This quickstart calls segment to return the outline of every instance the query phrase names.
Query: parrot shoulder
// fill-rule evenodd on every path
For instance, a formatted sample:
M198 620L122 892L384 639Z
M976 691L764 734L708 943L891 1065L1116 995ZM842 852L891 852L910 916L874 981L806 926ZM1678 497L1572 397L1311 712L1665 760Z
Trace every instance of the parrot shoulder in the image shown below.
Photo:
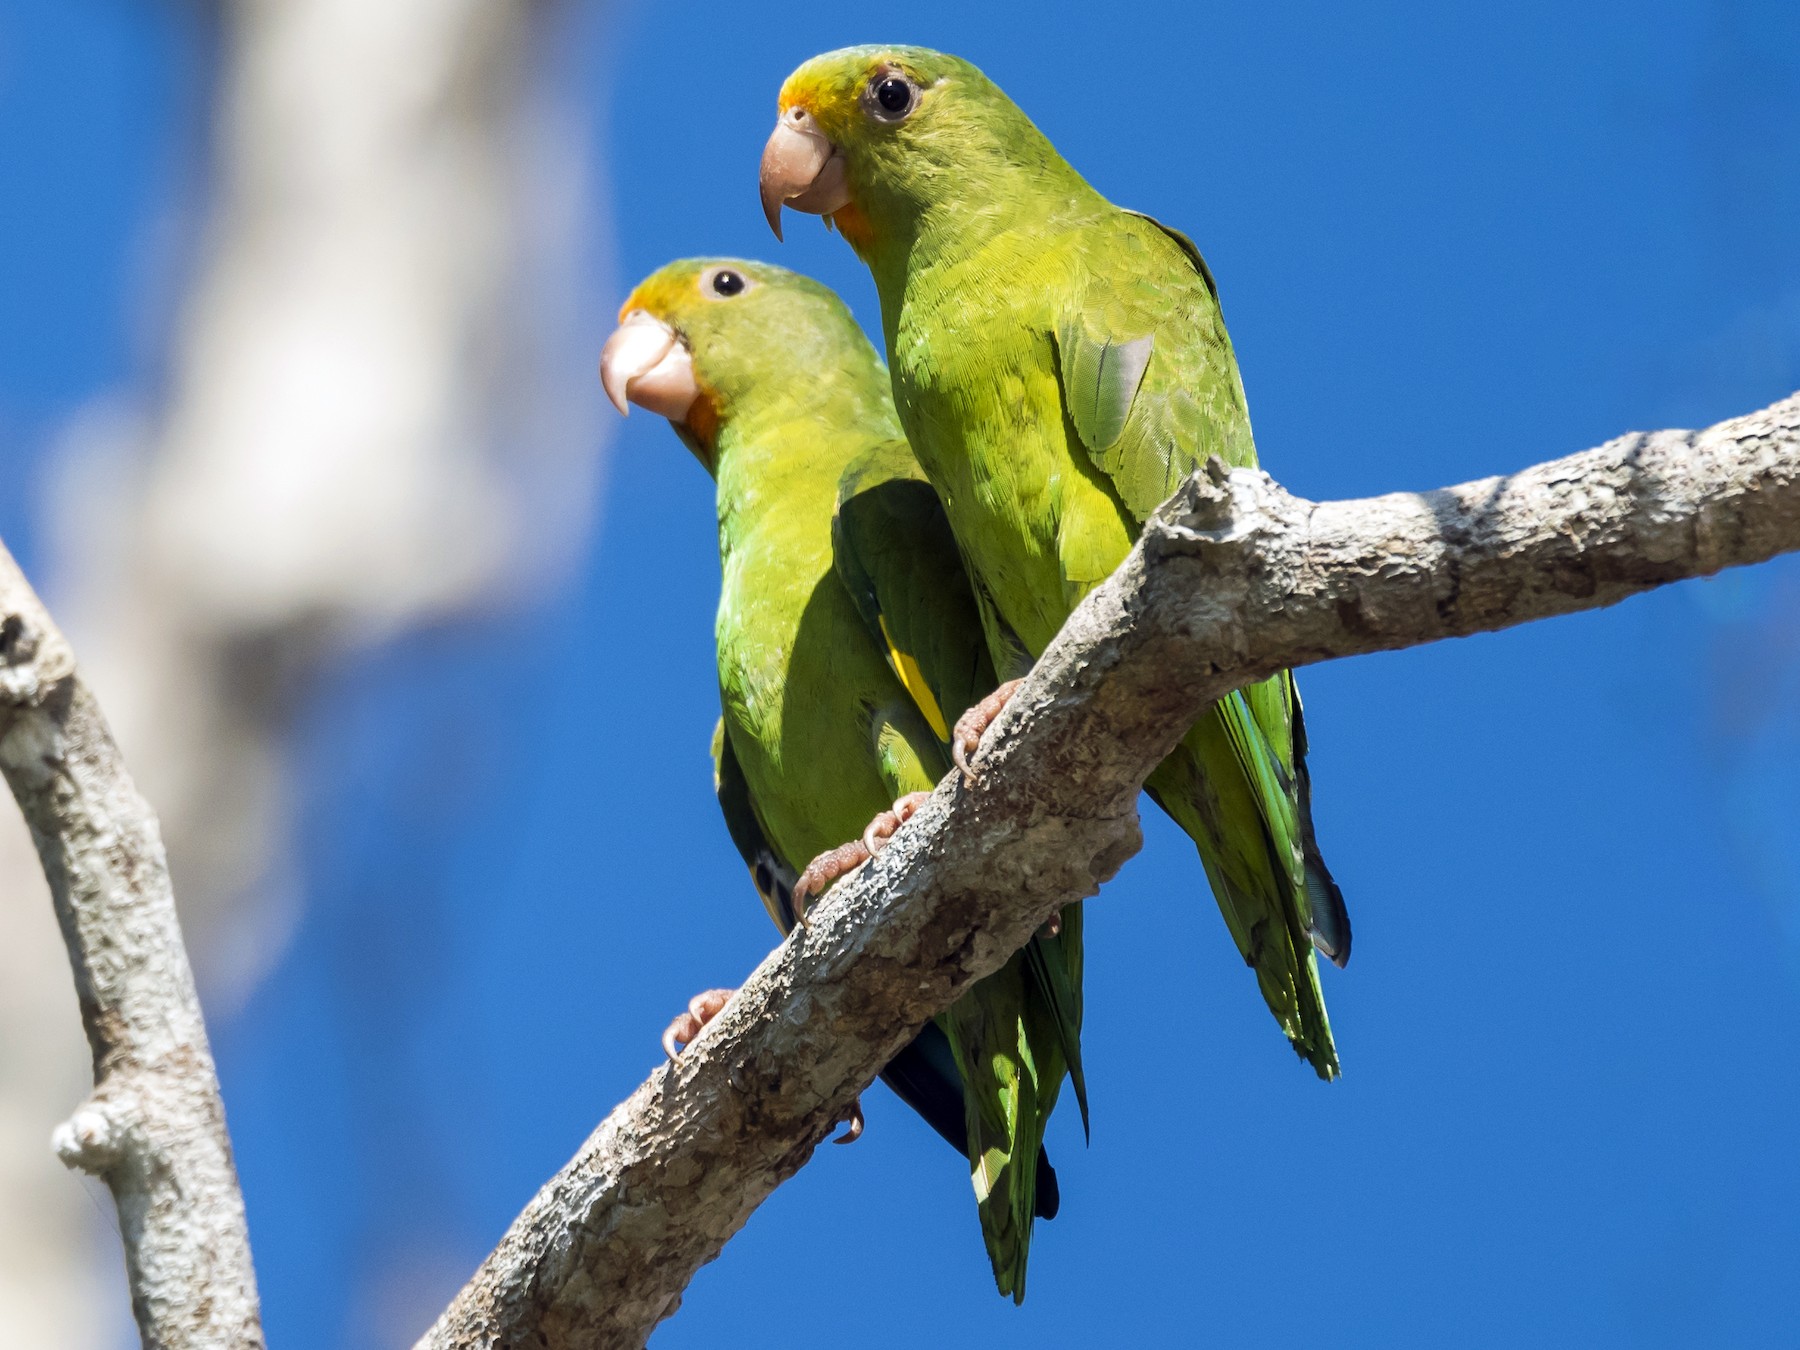
M1140 525L1187 475L1215 453L1233 465L1255 463L1242 389L1210 270L1191 239L1140 213L1115 209L1085 232L1080 249L1080 279L1054 333L1065 412L1089 461L1107 477L1128 515Z

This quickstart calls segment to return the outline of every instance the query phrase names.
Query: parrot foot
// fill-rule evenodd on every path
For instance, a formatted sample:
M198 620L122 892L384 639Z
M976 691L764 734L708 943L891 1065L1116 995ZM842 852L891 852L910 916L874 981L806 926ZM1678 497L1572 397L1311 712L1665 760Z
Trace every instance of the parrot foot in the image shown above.
M661 1044L671 1062L676 1060L680 1048L690 1044L707 1024L721 1012L735 991L728 989L710 989L695 996L689 1002L687 1011L677 1016L662 1034Z
M823 853L813 859L797 880L792 893L793 912L802 927L809 926L806 914L810 901L835 882L852 874L888 845L893 835L930 796L930 792L915 792L898 799L891 810L876 816L860 838Z
M862 837L863 846L871 858L886 848L893 836L932 795L924 790L907 794L895 801L891 810L877 815L866 829Z
M845 1133L833 1140L834 1144L842 1145L856 1142L863 1133L865 1122L859 1099L852 1102L846 1122L847 1126Z
M852 873L868 861L871 854L860 838L821 854L812 860L797 880L792 893L792 903L796 918L802 927L810 927L806 914L810 901L834 882Z
M979 748L985 732L1017 691L1023 680L1013 679L1004 683L958 718L952 733L952 756L956 766L963 774L965 786L972 786L977 776L973 770L970 761Z

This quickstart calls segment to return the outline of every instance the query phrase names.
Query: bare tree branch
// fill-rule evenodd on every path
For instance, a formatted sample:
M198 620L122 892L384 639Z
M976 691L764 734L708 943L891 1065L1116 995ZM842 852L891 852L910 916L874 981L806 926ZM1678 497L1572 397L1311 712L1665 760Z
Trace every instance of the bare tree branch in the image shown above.
M115 1196L137 1320L150 1350L258 1349L263 1343L247 1230L214 1067L176 914L157 821L130 781L96 702L78 679L71 650L4 547L0 545L0 766L24 814L43 865L68 950L94 1063L95 1092L54 1135L64 1163L104 1178Z
M872 866L834 889L813 920L770 955L677 1065L658 1068L533 1200L418 1348L531 1347L536 1350L639 1346L760 1202L799 1167L852 1100L919 1026L1004 962L1058 907L1094 892L1140 844L1136 807L1141 782L1210 701L1280 668L1469 634L1610 604L1649 588L1800 549L1800 394L1758 413L1697 433L1638 435L1516 474L1429 493L1315 504L1288 495L1262 473L1211 466L1189 479L1152 519L1132 555L1075 613L989 735L972 789L953 774Z

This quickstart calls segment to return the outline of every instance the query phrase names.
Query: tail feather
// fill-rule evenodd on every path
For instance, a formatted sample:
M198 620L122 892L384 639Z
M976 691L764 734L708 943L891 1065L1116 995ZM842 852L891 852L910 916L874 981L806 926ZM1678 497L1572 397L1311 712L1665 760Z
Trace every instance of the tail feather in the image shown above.
M1351 921L1344 898L1325 863L1313 829L1310 774L1307 764L1308 744L1301 702L1290 671L1287 677L1292 715L1292 750L1309 916L1309 933L1314 946L1341 969L1347 965L1352 945Z
M1309 936L1315 948L1340 969L1347 965L1351 949L1352 933L1348 912L1341 891L1309 838L1305 872L1305 882L1311 918Z
M950 1044L942 1028L936 1022L928 1023L914 1040L902 1049L879 1075L883 1081L966 1161L969 1135L963 1083ZM1034 1217L1047 1220L1055 1218L1059 1206L1059 1184L1047 1152L1040 1148L1036 1160Z
M1319 863L1321 903L1315 916L1306 847L1311 827L1300 807L1301 775L1290 768L1303 741L1283 724L1273 738L1262 727L1272 705L1290 706L1275 679L1249 697L1230 695L1203 717L1146 783L1152 797L1196 843L1215 897L1241 954L1255 971L1261 994L1294 1048L1324 1080L1338 1076L1339 1064L1314 957L1315 928L1328 944L1336 941L1343 900ZM1340 932L1347 941L1347 917Z
M1016 1302L1023 1302L1033 1219L1054 1214L1060 1200L1053 1181L1047 1192L1040 1186L1043 1132L1067 1068L1063 1047L1070 1026L1078 1036L1079 1002L1059 1008L1055 999L1046 996L1031 968L1038 960L1079 972L1079 933L1078 914L1056 939L1040 938L965 996L945 1015L945 1025L965 1087L966 1127L978 1213L997 1288Z
M1060 931L1054 936L1036 936L1026 949L1027 965L1036 992L1047 1012L1062 1053L1081 1118L1085 1140L1091 1141L1090 1113L1080 1047L1082 1012L1081 926L1082 912L1079 902L1065 907L1060 917Z
M1300 708L1300 690L1294 686L1294 673L1287 673L1287 689L1294 719L1294 785L1300 798L1300 847L1307 860L1307 904L1312 942L1338 970L1350 964L1350 910L1345 903L1345 893L1339 890L1312 830L1312 775L1307 768L1307 716Z

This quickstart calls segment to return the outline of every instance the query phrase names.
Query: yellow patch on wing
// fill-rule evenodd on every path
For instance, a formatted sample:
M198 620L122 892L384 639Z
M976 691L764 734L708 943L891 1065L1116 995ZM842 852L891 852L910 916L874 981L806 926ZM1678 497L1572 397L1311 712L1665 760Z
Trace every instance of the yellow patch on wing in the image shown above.
M1000 1148L990 1148L984 1151L977 1165L972 1171L972 1179L978 1203L986 1203L997 1187L1002 1174L1010 1161L1008 1154Z
M894 668L903 685L940 740L949 741L950 728L937 702L929 688L914 658L901 651L890 635L884 617L878 615L878 622Z

